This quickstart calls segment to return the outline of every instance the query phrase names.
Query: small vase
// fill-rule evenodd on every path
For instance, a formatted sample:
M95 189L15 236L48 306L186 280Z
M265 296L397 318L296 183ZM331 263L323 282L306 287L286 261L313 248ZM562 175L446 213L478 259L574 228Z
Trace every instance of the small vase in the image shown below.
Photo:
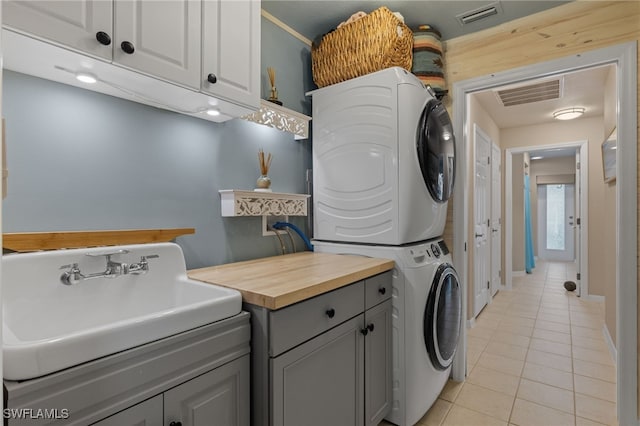
M257 179L256 183L258 191L259 190L265 191L269 191L270 190L271 180L267 175L262 175Z

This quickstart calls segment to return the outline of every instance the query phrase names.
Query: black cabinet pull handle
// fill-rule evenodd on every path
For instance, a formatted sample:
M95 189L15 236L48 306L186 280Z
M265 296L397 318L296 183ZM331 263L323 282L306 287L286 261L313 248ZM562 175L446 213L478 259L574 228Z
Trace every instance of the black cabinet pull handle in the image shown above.
M370 332L373 332L374 330L374 324L372 323L368 325L367 328Z
M369 331L366 327L362 329L360 331L365 337L368 333Z
M207 75L207 81L212 84L215 84L217 82L217 78L215 74L211 73Z
M182 423L181 422L177 422L173 421L168 425L171 426L182 426Z
M326 310L326 314L329 318L333 318L335 315L335 310L333 308L329 308L331 309Z
M125 53L129 54L133 54L135 50L134 46L131 42L127 41L125 41L121 43L121 48Z
M381 295L385 295L386 293L386 288L384 287L380 287L379 290L378 290Z
M106 32L100 31L96 33L96 38L99 43L103 45L107 46L111 44L111 38Z

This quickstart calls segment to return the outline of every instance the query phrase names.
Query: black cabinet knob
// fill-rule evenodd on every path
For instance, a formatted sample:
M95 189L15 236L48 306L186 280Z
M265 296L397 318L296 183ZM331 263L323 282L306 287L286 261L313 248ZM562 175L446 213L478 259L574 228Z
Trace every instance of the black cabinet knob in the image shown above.
M372 323L368 325L367 328L370 332L373 332L374 330L374 324Z
M333 308L329 308L331 309L326 310L326 314L329 318L333 318L335 315L335 310Z
M132 43L128 41L125 41L121 43L121 48L125 53L129 54L133 54L135 50L135 49Z
M99 43L103 45L107 46L111 44L111 38L106 32L100 31L96 33L96 38Z
M171 426L182 426L182 423L181 422L177 422L173 421L168 425Z
M360 331L365 337L368 333L369 331L366 327L362 329Z
M380 287L379 290L378 290L381 295L385 295L386 293L386 288L384 287Z
M217 82L217 78L215 74L211 73L207 75L207 81L212 84L215 84Z

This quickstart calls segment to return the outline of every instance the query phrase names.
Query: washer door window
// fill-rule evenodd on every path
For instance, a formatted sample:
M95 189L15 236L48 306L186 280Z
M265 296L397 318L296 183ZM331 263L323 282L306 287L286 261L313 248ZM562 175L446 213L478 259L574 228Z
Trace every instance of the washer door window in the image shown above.
M449 115L441 102L435 99L431 99L427 103L422 113L419 123L417 139L417 152L422 175L429 192L434 200L438 202L445 202L449 199L453 191L455 170L455 139L453 133L453 129Z
M446 370L451 364L457 347L460 331L461 315L461 291L456 272L451 265L444 263L437 269L427 302L424 319L424 335L427 351L434 367L439 370Z

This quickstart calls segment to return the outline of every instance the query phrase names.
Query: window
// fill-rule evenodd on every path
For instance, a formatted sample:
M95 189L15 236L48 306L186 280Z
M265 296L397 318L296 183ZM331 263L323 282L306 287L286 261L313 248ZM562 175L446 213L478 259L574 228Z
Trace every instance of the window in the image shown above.
M549 250L565 250L565 184L555 185L546 185L547 195L547 207L546 238L546 248Z

